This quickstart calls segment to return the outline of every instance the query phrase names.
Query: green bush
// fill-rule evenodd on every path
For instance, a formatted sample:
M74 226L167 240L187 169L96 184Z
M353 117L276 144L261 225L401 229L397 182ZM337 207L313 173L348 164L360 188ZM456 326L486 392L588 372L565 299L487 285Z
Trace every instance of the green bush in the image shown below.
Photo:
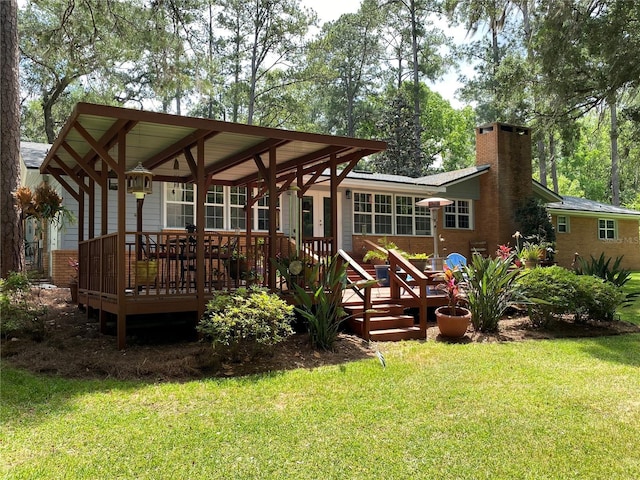
M580 275L596 276L613 284L621 288L630 278L631 271L620 267L623 256L617 257L611 266L611 257L605 257L604 252L597 259L591 255L589 261L579 256L577 263L574 268L576 273Z
M345 313L342 307L342 295L347 276L347 264L339 261L338 256L334 256L322 273L320 263L314 266L309 277L308 290L297 284L293 285L295 290L294 297L298 306L295 310L308 321L311 342L315 347L326 350L332 349L339 332L340 326L345 318Z
M517 297L517 292L514 288L518 270L510 269L514 256L512 255L505 259L495 258L485 258L480 255L473 255L472 262L461 271L454 272L461 283L465 298L472 315L472 323L476 331L489 332L497 331L499 321L509 306L513 304Z
M238 360L241 354L252 356L270 346L277 344L293 333L291 325L294 318L293 311L293 306L289 305L277 295L270 293L264 288L254 286L249 288L240 288L233 292L218 292L207 305L207 309L199 322L197 329L212 343L214 351L221 359Z
M529 309L529 315L532 322L535 326L542 326L547 324L552 320L568 314L573 315L576 321L582 321L588 318L595 321L609 321L614 319L616 309L624 302L624 295L618 287L597 277L576 275L573 271L557 266L545 268L538 268L525 271L518 277L517 284L520 292L530 300Z
M44 337L44 316L46 309L37 303L31 292L31 283L25 274L10 272L6 279L0 279L0 316L2 320L0 324L0 334L5 338L23 335L29 335L38 341Z

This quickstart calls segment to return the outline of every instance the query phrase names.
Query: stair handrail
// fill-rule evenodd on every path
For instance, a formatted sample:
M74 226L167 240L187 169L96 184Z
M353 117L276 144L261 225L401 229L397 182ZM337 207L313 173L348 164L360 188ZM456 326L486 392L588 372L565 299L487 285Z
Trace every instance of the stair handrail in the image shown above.
M376 280L359 264L347 253L342 249L338 249L338 256L360 277L358 281L351 281L347 275L346 280L345 287L353 290L356 295L362 299L363 303L363 318L362 335L365 340L369 340L369 335L370 321L372 309L371 294L371 289Z
M398 250L392 249L388 250L389 266L389 278L390 298L400 301L402 289L419 302L419 322L420 330L426 337L427 325L427 296L428 292L427 287L429 279L424 273L406 259ZM417 293L413 288L418 286ZM413 278L410 282L406 279Z

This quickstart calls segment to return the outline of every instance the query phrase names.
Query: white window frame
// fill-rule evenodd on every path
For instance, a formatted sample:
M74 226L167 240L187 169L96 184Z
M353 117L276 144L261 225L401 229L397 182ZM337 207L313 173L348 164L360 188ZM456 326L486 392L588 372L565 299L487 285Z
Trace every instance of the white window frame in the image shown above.
M616 220L611 218L598 218L598 239L602 241L607 241L616 240L618 237L618 225ZM611 232L612 236L608 236L608 232ZM604 227L602 224L604 221ZM602 235L604 232L604 238ZM608 225L611 224L611 226Z
M197 186L190 184L177 184L165 183L165 187L163 203L163 220L164 228L171 229L183 229L187 223L195 223L195 219L197 215ZM248 198L245 187L216 186L216 188L222 188L223 198L223 204L206 202L204 208L210 206L223 207L223 224L222 228L209 228L205 227L205 231L215 231L220 230L225 231L242 230L246 230L246 215L244 215L244 208ZM169 225L168 204L177 205L183 205L183 211L191 206L193 219L189 220L189 215L182 215L185 219L185 225ZM253 231L265 231L267 230L257 228L260 223L259 218L259 211L264 210L268 210L268 202L264 197L253 204ZM168 200L172 196L169 192L174 189L180 188L193 194L192 201L179 200ZM245 205L231 203L232 194L231 190L236 188L244 190ZM232 221L231 214L233 209L242 209L242 215L234 218L238 222ZM281 219L277 217L276 221L279 229ZM242 193L233 193L237 197L243 197ZM280 204L280 200L278 196L278 205Z
M443 228L446 229L473 230L473 201L466 199L455 199L453 204L444 207L443 216ZM461 219L467 216L468 226L461 226ZM447 225L447 219L454 218L455 226ZM464 207L469 211L461 211Z
M406 236L432 236L433 228L430 208L417 206L416 203L424 197L410 194L378 193L363 191L354 191L352 194L353 234L364 234ZM411 233L399 233L398 222L399 218L411 219ZM381 231L380 217L390 218L391 231ZM380 203L381 197L390 197L391 203ZM398 203L400 198L405 199L402 204ZM363 226L367 227L365 232L361 231ZM423 227L419 233L419 223ZM404 203L409 198L409 204Z
M208 190L205 199L205 216L206 230L219 230L224 229L225 223L225 190L223 186L219 185L211 185ZM214 209L219 209L222 213L222 226L209 226L209 220L211 219L214 221L221 217L213 216L208 216L207 213L210 207ZM216 202L208 202L210 195L217 196L221 195L222 203Z
M177 183L175 184L165 183L165 191L163 208L164 212L164 222L165 228L185 228L186 224L189 223L193 224L196 216L195 203L196 195L195 186L190 184ZM183 225L169 225L169 205L182 206ZM174 190L177 191L182 191L182 200L169 199L175 194L169 192ZM190 192L192 196L192 200L183 200L187 192ZM191 219L189 220L189 216L184 212L189 207L191 207Z
M556 229L557 233L569 233L570 231L570 225L569 216L565 215L557 215L556 220Z

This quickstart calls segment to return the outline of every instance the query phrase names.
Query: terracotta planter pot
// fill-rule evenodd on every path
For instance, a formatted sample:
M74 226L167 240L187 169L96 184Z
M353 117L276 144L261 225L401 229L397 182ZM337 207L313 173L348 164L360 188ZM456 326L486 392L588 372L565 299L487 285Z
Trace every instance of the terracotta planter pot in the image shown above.
M457 338L464 336L470 323L472 314L467 308L458 307L456 310L457 315L449 315L450 310L448 306L443 306L438 308L437 308L435 312L437 320L437 324L441 334L446 337Z

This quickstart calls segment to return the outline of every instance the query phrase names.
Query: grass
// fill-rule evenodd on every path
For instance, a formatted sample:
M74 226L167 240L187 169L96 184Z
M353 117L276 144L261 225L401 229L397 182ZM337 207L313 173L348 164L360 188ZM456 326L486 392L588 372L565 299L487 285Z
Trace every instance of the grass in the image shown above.
M632 304L619 310L621 320L626 321L640 325L640 295L637 296ZM628 293L636 292L636 293L640 292L640 272L635 272L631 274L630 279L625 285L625 291Z
M388 365L384 369L376 359L309 370L295 370L237 379L214 379L184 383L149 384L140 382L84 381L38 376L3 365L0 395L0 476L9 479L192 479L196 478L273 479L414 479L418 478L457 479L634 479L640 477L640 334L613 337L492 344L449 344L430 341L381 344ZM625 320L640 324L640 299L622 313ZM640 291L640 274L636 273L628 288Z
M608 338L496 344L456 344L410 342L384 345L388 368L384 370L376 359L310 370L298 370L248 378L167 384L126 383L113 381L81 381L42 377L9 368L2 371L2 393L0 461L4 478L44 479L121 478L151 479L226 478L394 478L506 478L640 478L640 334Z

